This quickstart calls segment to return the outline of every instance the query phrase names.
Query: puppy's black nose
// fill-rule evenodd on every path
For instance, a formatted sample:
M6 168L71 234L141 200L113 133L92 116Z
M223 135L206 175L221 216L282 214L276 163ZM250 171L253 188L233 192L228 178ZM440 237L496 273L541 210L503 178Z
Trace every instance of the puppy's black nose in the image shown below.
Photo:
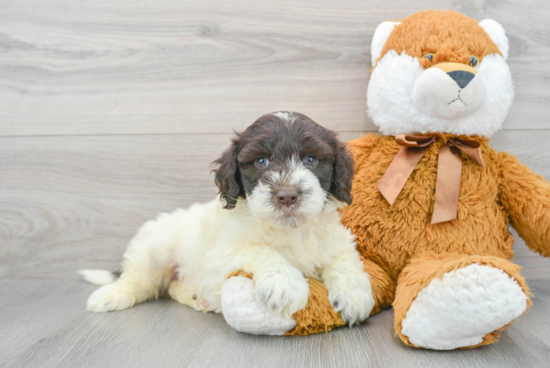
M280 204L285 206L289 206L295 203L296 203L298 197L298 193L296 190L290 189L282 189L284 190L279 190L277 193L277 198Z
M460 88L465 88L469 83L475 76L473 73L466 71L460 70L456 70L458 71L452 71L448 73L447 74L458 84Z

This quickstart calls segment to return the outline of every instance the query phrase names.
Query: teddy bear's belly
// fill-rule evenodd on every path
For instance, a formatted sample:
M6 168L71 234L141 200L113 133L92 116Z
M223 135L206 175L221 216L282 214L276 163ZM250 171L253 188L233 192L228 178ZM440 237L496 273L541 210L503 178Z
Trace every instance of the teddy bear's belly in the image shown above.
M431 220L435 195L436 170L415 170L407 182L400 195L391 207L376 188L382 175L373 176L366 182L362 182L359 190L354 190L354 203L342 211L342 221L357 236L357 248L363 256L374 261L393 277L397 277L410 258L425 253L454 253L488 255L509 258L513 256L512 247L513 239L508 230L508 221L504 212L497 200L498 186L493 176L485 175L472 165L465 163L463 168L458 207L457 219L449 222L432 225Z

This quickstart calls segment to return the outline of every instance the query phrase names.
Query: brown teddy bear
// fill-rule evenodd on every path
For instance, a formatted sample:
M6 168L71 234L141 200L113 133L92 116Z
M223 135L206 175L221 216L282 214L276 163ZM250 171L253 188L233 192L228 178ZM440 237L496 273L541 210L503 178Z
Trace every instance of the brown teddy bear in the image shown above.
M513 84L507 63L508 43L503 27L493 20L478 21L456 12L425 11L415 14L398 22L383 22L375 31L371 49L373 69L367 96L369 114L384 136L371 134L348 143L357 163L352 205L342 210L342 221L356 236L357 246L370 277L376 303L373 314L393 304L396 334L408 345L434 349L452 349L478 346L495 342L500 332L531 306L528 288L517 266L511 262L513 239L507 228L510 222L531 249L544 256L550 256L550 185L507 153L494 151L489 145L489 138L501 127L513 99ZM222 294L227 306L222 310L229 323L238 330L247 332L252 323L257 334L258 324L265 323L265 334L285 323L287 336L325 331L344 324L329 302L327 290L316 280L311 280L309 304L289 321L273 316L254 300L250 276L241 274L226 280Z

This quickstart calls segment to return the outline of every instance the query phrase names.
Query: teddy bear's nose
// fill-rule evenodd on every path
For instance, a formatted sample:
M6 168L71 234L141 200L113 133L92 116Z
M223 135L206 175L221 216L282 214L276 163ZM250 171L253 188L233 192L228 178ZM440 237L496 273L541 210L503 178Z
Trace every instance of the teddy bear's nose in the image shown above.
M452 71L447 73L458 85L461 88L465 88L469 83L475 76L474 74L467 71L459 70L455 71Z
M452 78L457 84L461 88L465 88L471 81L477 73L476 69L470 66L461 63L451 62L443 62L432 66L441 70Z

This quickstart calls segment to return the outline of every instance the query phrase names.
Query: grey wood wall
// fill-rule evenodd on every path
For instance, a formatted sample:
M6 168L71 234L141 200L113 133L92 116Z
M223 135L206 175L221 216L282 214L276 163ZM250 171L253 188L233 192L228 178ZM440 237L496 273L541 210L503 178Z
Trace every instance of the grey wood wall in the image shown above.
M510 65L516 85L516 99L502 130L493 138L495 148L512 152L533 169L550 179L550 21L550 1L414 0L336 0L279 1L259 0L129 0L125 1L87 0L0 0L0 278L74 278L76 269L87 267L116 269L126 243L144 221L163 211L210 199L216 192L208 166L228 144L231 131L244 128L264 113L277 110L293 110L305 113L323 125L339 131L345 140L376 129L365 113L365 96L371 64L369 47L375 27L384 20L398 19L427 8L454 9L479 19L492 18L503 24L510 40ZM523 273L531 278L548 277L549 261L529 252L520 240L517 246L519 263L527 266Z

